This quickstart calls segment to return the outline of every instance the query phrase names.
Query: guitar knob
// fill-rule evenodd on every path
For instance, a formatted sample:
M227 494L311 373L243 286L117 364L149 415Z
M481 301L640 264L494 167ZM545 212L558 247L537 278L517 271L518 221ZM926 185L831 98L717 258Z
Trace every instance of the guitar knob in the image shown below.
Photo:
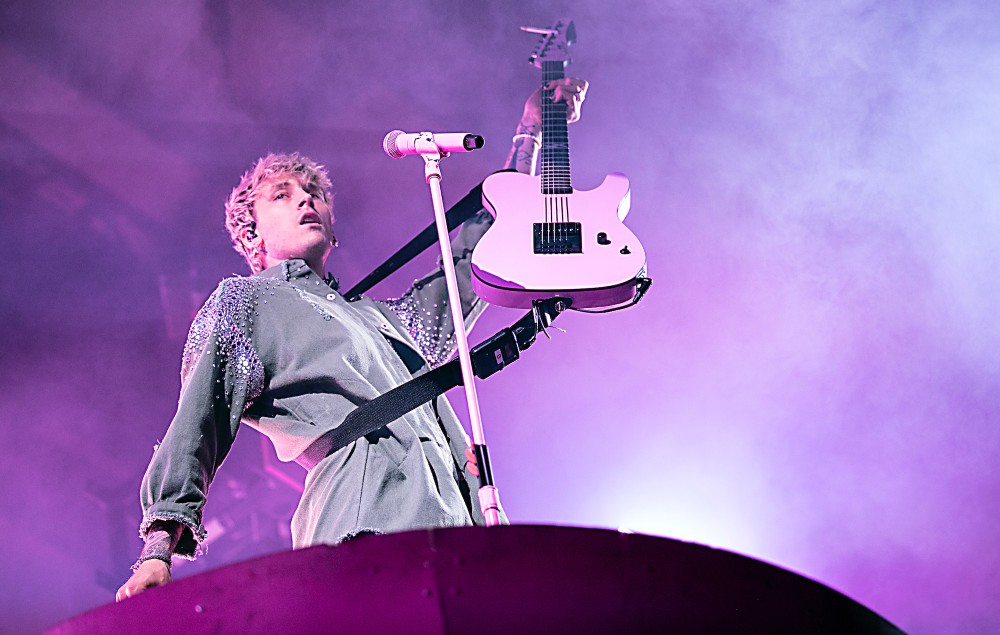
M620 253L624 255L628 255L631 253L627 245L621 249Z
M612 243L607 237L606 232L599 232L597 235L597 243L601 245L608 245Z

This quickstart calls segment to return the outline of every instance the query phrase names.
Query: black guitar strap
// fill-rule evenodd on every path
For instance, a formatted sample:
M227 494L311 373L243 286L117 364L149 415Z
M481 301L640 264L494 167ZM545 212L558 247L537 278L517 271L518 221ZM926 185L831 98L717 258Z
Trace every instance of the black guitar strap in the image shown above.
M405 383L359 406L348 415L340 426L329 431L311 444L295 461L309 470L330 454L377 430L455 387L463 384L459 359L456 358ZM475 376L485 379L518 359L522 351L533 345L539 330L543 331L565 307L565 301L559 298L536 302L531 311L511 326L500 331L471 350L471 358Z
M423 230L353 287L342 295L349 301L355 301L364 293L404 265L437 241L436 223L432 223ZM446 212L446 220L449 231L453 230L482 210L482 182L473 188L468 194ZM512 172L517 170L505 169L497 172Z
M358 407L349 414L341 424L312 443L295 461L309 470L330 454L377 430L455 387L463 384L460 361L456 358L401 385ZM539 330L543 331L569 304L568 300L551 299L535 302L531 310L511 326L500 331L471 350L471 357L474 374L484 380L519 358L520 352L533 344ZM431 224L359 283L342 295L350 301L357 300L366 291L404 265L437 241L436 225ZM445 213L449 230L456 228L482 209L482 184L479 184Z

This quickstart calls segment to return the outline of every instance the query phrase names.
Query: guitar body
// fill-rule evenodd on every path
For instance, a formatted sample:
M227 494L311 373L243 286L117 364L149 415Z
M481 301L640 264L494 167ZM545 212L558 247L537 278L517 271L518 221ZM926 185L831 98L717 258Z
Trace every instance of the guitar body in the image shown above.
M542 71L540 177L504 171L490 176L483 183L483 203L496 220L471 253L472 287L479 296L491 303L512 308L530 308L533 301L558 297L571 300L571 309L608 309L636 303L648 287L645 251L636 237L622 222L630 207L629 181L622 173L609 174L598 188L588 191L575 190L571 183L566 101L554 101L553 83L564 79L569 47L577 37L572 21L564 19L547 28L521 27L542 36L529 60Z
M638 239L622 222L630 207L629 181L623 174L613 173L596 189L565 194L542 194L541 177L503 171L488 177L483 185L483 203L496 220L476 246L471 258L473 290L490 303L513 308L529 308L533 300L560 297L571 299L573 308L609 307L631 301L635 295L637 280L645 275L646 259L644 250ZM542 242L546 236L554 236L549 243Z

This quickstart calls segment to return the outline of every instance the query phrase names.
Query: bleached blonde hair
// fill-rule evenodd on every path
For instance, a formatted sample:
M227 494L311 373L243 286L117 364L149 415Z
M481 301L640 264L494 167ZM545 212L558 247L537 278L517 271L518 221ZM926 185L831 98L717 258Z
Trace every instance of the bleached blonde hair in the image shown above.
M291 175L304 180L305 185L317 187L322 191L327 204L332 206L332 184L325 167L297 153L285 154L270 153L257 160L249 170L243 174L239 183L233 190L226 203L226 227L230 234L234 249L244 257L253 273L258 273L266 268L263 250L248 247L240 237L255 223L254 208L254 199L260 185L274 175Z

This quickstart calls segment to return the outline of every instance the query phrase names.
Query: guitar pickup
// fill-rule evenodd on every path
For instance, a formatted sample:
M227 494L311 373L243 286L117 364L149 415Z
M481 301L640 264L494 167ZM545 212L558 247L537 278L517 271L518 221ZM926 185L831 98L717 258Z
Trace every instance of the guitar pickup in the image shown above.
M533 223L534 254L558 254L583 253L581 223L575 222L547 222L545 223Z

